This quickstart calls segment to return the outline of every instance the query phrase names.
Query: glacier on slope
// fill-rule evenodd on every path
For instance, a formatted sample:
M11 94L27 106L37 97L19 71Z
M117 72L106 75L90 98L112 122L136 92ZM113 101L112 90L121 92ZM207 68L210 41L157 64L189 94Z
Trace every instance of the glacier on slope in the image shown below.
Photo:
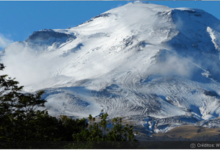
M67 29L42 30L33 33L26 41L16 42L10 45L1 52L0 57L1 62L5 64L7 68L2 72L16 78L24 88L25 92L33 92L44 89L46 93L42 96L47 100L46 106L50 114L56 116L62 114L70 116L86 117L90 114L97 117L102 109L109 114L109 118L120 116L133 116L134 120L143 120L138 122L151 132L165 132L179 125L198 125L210 127L219 127L220 103L220 75L219 47L220 45L220 21L213 16L199 9L179 8L171 8L159 5L144 3L129 3L129 4L110 10L78 26Z

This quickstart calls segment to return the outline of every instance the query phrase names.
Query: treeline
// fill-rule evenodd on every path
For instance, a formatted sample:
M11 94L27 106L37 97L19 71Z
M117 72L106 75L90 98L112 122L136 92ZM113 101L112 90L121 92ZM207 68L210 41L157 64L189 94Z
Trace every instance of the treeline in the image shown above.
M122 126L122 118L116 118L112 119L113 128L110 131L107 127L107 121L108 113L101 114L101 121L97 124L91 115L86 119L73 119L66 116L61 116L58 118L49 115L45 108L45 104L46 100L40 98L44 91L39 91L34 94L21 93L23 86L18 86L18 82L6 75L1 75L0 78L0 148L123 148L137 148L139 144L134 135L133 130L133 126L130 125ZM0 64L0 70L2 70L6 67L2 64Z

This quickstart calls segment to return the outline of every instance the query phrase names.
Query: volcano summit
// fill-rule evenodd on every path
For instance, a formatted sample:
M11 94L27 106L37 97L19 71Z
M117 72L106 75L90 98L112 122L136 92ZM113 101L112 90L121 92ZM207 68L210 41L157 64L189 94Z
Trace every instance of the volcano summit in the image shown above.
M55 116L61 114L69 116L87 117L90 114L96 116L100 114L102 109L109 114L110 118L119 116L132 117L137 123L142 125L151 133L165 132L177 126L186 125L197 125L207 127L220 127L220 56L220 21L210 14L202 10L185 8L171 8L159 5L144 3L130 3L123 6L115 8L95 17L84 23L72 28L66 29L41 30L33 33L27 40L13 43L3 50L0 55L0 60L6 67L3 73L16 78L24 88L25 92L34 92L38 90L45 90L43 98L47 100L46 106L50 114Z

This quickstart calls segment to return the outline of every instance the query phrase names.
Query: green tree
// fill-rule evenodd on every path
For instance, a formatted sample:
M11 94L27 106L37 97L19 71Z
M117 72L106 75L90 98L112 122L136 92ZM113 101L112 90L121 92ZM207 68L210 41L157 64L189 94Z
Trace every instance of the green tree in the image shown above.
M18 82L13 79L7 77L7 75L1 75L0 78L0 124L0 148L15 148L13 144L14 142L17 148L28 148L28 144L25 143L26 147L22 147L21 143L27 142L42 141L72 141L72 135L80 132L88 126L85 119L78 119L74 120L66 116L62 116L58 119L49 115L47 111L43 108L46 100L40 98L42 97L43 91L39 91L34 94L21 93L23 86L18 86ZM0 70L3 70L5 68L3 64L0 64Z
M73 141L74 143L70 145L65 146L65 148L116 148L124 147L123 142L129 141L125 146L136 148L138 144L134 137L133 130L133 126L126 125L126 127L122 126L122 118L114 118L112 121L113 127L110 132L107 127L107 120L108 115L107 113L103 114L103 110L101 116L101 121L97 124L91 114L88 119L90 123L89 127L86 118L74 120L66 116L60 116L59 120L56 117L50 116L45 108L45 104L46 100L42 99L41 98L44 91L39 91L33 94L27 93L23 93L22 90L23 86L18 86L18 82L14 80L16 79L7 78L7 75L1 75L0 78L0 147L3 148L60 148L64 146L57 147L57 141ZM52 142L52 145L48 145L49 143L42 145L42 143L34 146L28 143L38 141L48 141ZM0 70L3 70L5 68L3 64L0 64ZM103 141L105 143L104 147L103 146ZM86 142L86 144L81 142Z
M73 134L73 139L75 142L65 147L66 148L138 148L139 144L137 140L135 138L133 131L133 126L131 125L122 126L122 118L113 118L112 121L113 127L109 132L109 129L107 129L107 120L106 120L108 115L106 112L105 114L101 114L101 120L99 123L95 123L92 125L90 124L88 128L84 129L81 133ZM88 120L92 120L92 116L90 114Z

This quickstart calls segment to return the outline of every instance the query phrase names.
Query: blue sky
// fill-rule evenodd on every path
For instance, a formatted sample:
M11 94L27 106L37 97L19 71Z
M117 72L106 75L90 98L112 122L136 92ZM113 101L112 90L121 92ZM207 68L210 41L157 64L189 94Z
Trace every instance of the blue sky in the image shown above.
M127 4L132 1L33 1L0 1L0 50L5 47L9 44L15 41L22 41L27 39L29 35L36 31L44 29L60 29L64 28L73 27L86 21L93 17L111 9L117 7ZM196 8L202 9L220 19L220 1L146 1L146 2L163 5L173 8L179 7L183 7Z

